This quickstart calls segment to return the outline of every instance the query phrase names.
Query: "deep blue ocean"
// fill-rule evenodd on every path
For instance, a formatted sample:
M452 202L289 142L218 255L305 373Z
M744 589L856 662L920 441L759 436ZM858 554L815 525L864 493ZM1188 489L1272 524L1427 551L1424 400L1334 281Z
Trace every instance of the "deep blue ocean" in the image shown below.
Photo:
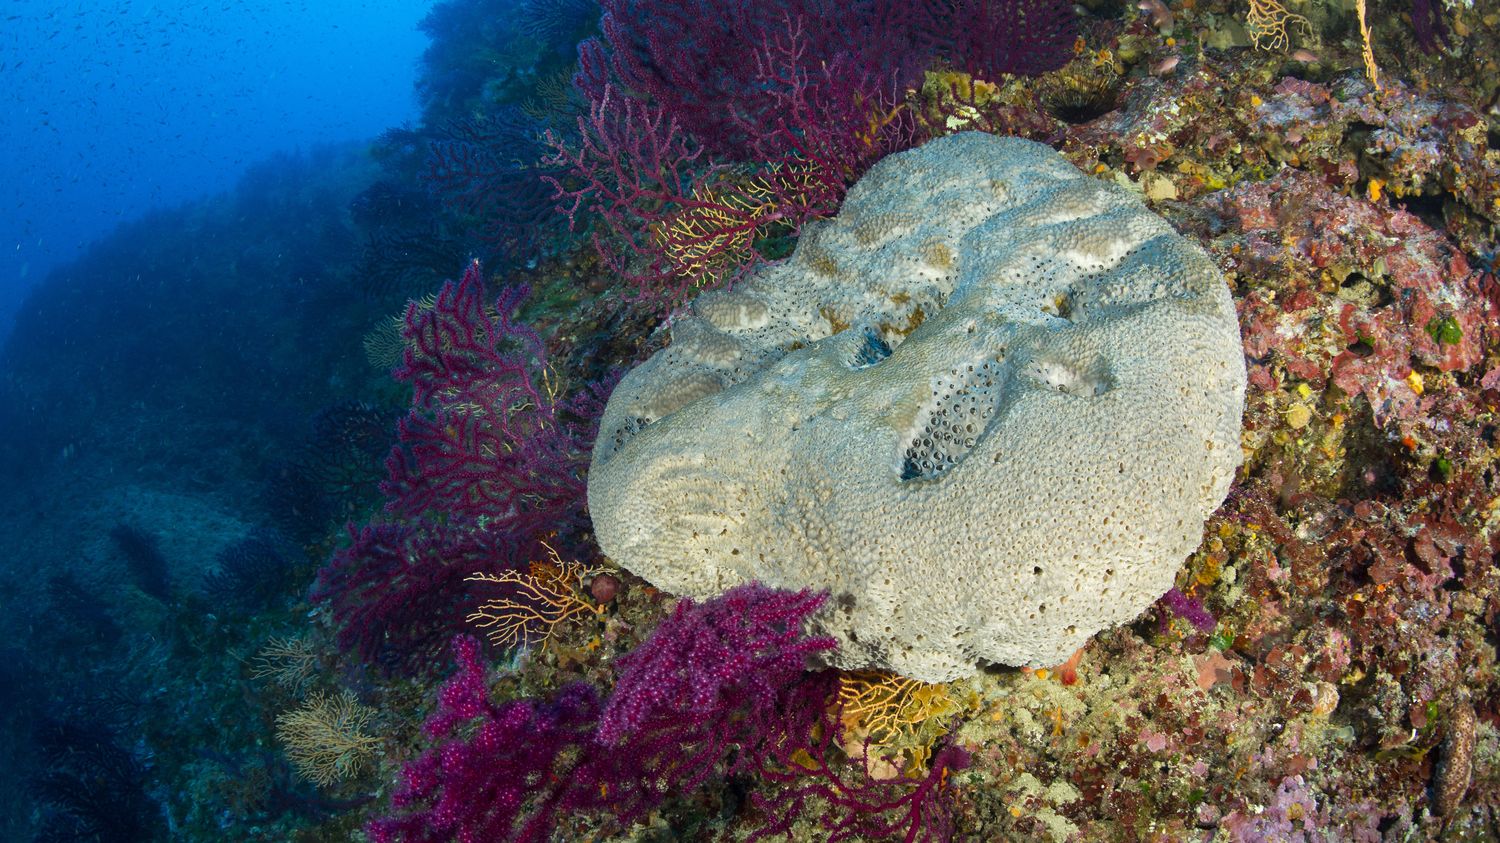
M419 27L433 3L389 0L6 0L0 4L0 140L6 171L0 182L0 466L0 599L5 653L0 677L0 840L289 839L276 818L311 809L314 791L299 786L289 805L264 804L296 779L232 733L245 718L219 691L187 692L181 619L219 615L230 631L213 649L258 648L255 612L286 613L312 580L307 536L265 504L268 491L314 436L319 411L352 404L371 370L359 343L365 329L399 310L400 299L379 303L351 277L367 238L350 220L349 206L381 173L371 147L387 131L422 122L418 82L431 37ZM249 565L241 573L266 579L216 593L210 575L229 553ZM209 682L228 690L238 681L234 657Z
M0 10L0 127L8 161L0 222L5 237L0 266L0 320L6 328L23 294L125 221L230 190L251 166L277 154L304 154L329 145L367 142L384 130L419 118L414 86L425 39L417 27L430 2L188 2L181 0L64 3L44 0L8 0Z

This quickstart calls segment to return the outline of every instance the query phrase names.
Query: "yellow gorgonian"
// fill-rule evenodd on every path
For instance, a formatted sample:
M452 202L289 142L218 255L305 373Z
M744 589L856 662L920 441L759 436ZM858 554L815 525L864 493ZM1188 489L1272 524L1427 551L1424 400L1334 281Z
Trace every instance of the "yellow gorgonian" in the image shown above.
M916 767L924 767L935 742L948 731L947 717L962 709L962 704L954 698L952 685L948 683L925 683L885 671L861 670L840 675L838 695L842 720L849 738L888 748L909 751Z
M546 561L532 563L529 572L505 571L499 574L476 573L465 579L504 587L507 595L483 603L466 619L483 630L493 643L502 647L522 646L546 641L561 624L573 617L602 615L604 608L582 597L585 580L604 572L604 567L584 565L575 561L563 561L552 547L544 543L549 555Z
M379 739L366 733L366 728L375 715L374 710L361 704L346 690L334 696L316 692L300 707L283 713L276 718L276 733L289 759L300 776L321 786L327 786L355 775L369 763Z

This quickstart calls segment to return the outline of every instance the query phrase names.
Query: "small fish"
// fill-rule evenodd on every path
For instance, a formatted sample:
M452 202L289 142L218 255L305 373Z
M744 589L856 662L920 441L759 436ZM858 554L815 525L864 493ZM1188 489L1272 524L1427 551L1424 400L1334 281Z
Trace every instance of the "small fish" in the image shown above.
M1174 20L1173 13L1163 0L1139 0L1136 7L1149 15L1153 26L1159 29L1171 26Z
M1180 62L1180 56L1174 55L1163 59L1151 66L1151 74L1155 76L1164 76L1172 73Z
M1290 54L1290 58L1295 61L1303 63L1315 63L1319 61L1319 56L1314 52L1306 48L1299 48Z

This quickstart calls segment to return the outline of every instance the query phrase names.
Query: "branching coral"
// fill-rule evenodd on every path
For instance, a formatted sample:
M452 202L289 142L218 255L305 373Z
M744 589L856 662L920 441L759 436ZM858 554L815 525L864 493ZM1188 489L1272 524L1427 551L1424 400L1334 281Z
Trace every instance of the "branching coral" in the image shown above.
M431 303L412 302L405 317L403 363L393 374L413 387L413 407L398 426L399 441L387 459L387 510L393 520L349 528L350 541L319 573L312 598L329 606L341 648L401 671L425 670L449 636L459 631L474 586L464 580L476 571L494 575L541 551L548 536L570 541L583 526L584 467L605 385L593 384L567 398L547 364L541 338L513 317L526 289L508 288L488 307L479 263L472 263L460 282L447 284Z
M269 534L254 534L225 547L215 556L216 568L205 577L203 587L205 595L224 610L257 611L272 605L290 590L294 563L279 545L278 539Z
M672 273L685 281L698 286L714 285L753 261L752 248L755 238L768 224L783 219L786 199L797 197L797 193L778 172L772 171L741 180L726 177L714 184L695 185L691 195L684 198L675 212L650 228L651 244L663 254Z
M377 843L478 840L546 841L559 810L597 807L607 795L591 781L580 781L571 774L576 767L601 760L581 753L589 747L599 708L598 696L589 685L574 683L546 702L527 699L498 704L490 702L485 668L479 657L478 641L461 637L453 642L459 670L440 690L438 707L424 726L426 734L439 743L403 769L402 782L393 799L396 815L375 821L368 832Z
M755 839L777 834L791 835L797 823L817 824L831 841L868 840L900 840L904 843L938 843L955 839L956 794L949 781L952 774L970 767L970 753L954 743L944 745L933 755L925 773L911 779L878 780L867 774L872 766L867 750L850 756L840 747L850 739L841 726L842 707L832 696L836 674L830 671L810 677L797 688L797 698L784 706L786 740L763 747L763 755L753 760L760 780L769 786L751 797L766 819Z
M834 646L830 638L804 638L802 623L823 604L827 595L779 592L752 584L734 589L701 604L685 599L639 648L620 660L620 676L601 720L599 738L608 745L639 740L643 730L685 720L704 722L725 709L748 700L759 709L769 707L780 687L803 672L810 658ZM703 730L699 753L706 761L723 754L733 736L714 730Z
M268 679L294 695L301 696L313 679L317 668L318 654L310 640L304 637L272 637L257 654L251 666L251 677L258 679Z
M686 601L624 662L614 690L604 705L590 686L574 683L547 700L525 699L493 704L476 640L464 637L455 641L460 670L440 692L439 706L425 729L439 743L405 769L395 804L399 814L373 823L370 834L379 842L462 839L548 840L564 813L606 814L624 825L640 818L674 794L690 792L710 778L748 771L779 748L789 753L816 742L810 730L824 717L829 673L806 674L806 658L829 647L828 640L804 637L801 624L825 599L817 594L780 592L750 584L702 605Z
M1288 26L1300 29L1306 38L1312 34L1311 25L1306 18L1289 11L1277 0L1249 0L1249 7L1246 19L1247 29L1257 49L1266 50L1286 50L1290 45Z
M400 362L405 346L401 333L404 323L404 314L387 317L379 322L363 335L362 344L366 358L372 368L386 373Z
M161 822L162 808L148 794L147 770L140 760L120 745L118 737L101 725L51 721L40 724L35 737L40 756L48 761L45 770L31 782L32 796L43 822L35 839L39 841L126 841L159 839L167 833Z
M365 732L374 716L374 710L360 704L350 692L344 691L337 695L315 694L300 707L283 713L276 718L277 735L289 758L301 776L322 786L327 786L355 775L366 766L379 739Z
M1411 0L1411 14L1414 32L1418 42L1425 52L1436 52L1440 45L1449 44L1447 27L1443 18L1444 4L1436 0Z
M552 178L556 198L576 227L580 210L599 214L608 232L595 240L610 269L635 283L638 294L671 307L694 287L731 281L756 260L755 243L774 230L794 232L806 221L836 210L846 188L877 159L918 142L917 123L904 101L937 56L990 79L1001 73L1034 73L1059 67L1072 54L1072 7L1055 0L977 0L909 5L874 0L839 6L822 0L716 5L689 0L644 8L638 0L606 2L602 36L581 46L577 84L589 101L589 115L580 118L577 146L552 138L555 154L547 163L566 175Z
M466 221L470 233L495 257L512 261L529 259L545 252L550 238L558 232L558 221L554 216L541 162L546 149L541 142L542 127L518 107L508 106L487 119L462 119L447 124L440 137L429 144L425 179L447 208Z
M419 673L430 669L449 637L463 629L464 608L472 599L472 586L464 580L474 571L503 569L518 550L505 534L481 529L470 522L451 522L443 525L421 523L381 523L349 528L349 544L337 552L318 574L311 599L326 605L337 630L336 637L340 649L357 654L367 662L397 673Z
M397 428L400 442L387 461L389 479L382 486L391 512L413 518L435 510L445 516L482 520L517 535L539 536L580 526L584 486L581 476L602 387L591 386L572 399L563 397L547 365L540 337L513 317L527 289L511 287L500 294L491 312L484 305L482 275L475 261L458 284L447 284L429 309L412 304L406 317L404 362L393 374L414 387L413 409Z
M510 569L497 574L480 572L466 578L470 581L476 581L497 587L502 596L491 597L466 619L484 631L490 641L500 647L526 646L536 641L545 642L562 624L575 617L602 614L604 608L581 597L585 580L604 572L604 568L561 559L554 548L547 546L548 558L545 562L533 562L529 574Z
M720 4L696 0L646 4L643 0L606 0L601 27L612 77L631 94L648 97L714 153L744 160L764 155L764 139L775 132L783 119L787 80L818 77L827 69L830 91L907 91L920 83L922 72L937 60L947 61L970 73L993 79L1004 73L1038 73L1059 67L1070 58L1074 38L1072 6L1053 0L963 0L959 2L864 0L852 3L812 0ZM872 108L859 115L859 125L820 126L797 119L796 129L851 134L868 125ZM586 75L585 91L597 100L598 89Z
M846 746L856 747L863 742L866 753L877 746L910 751L914 768L925 768L933 743L947 733L947 720L962 707L953 697L949 683L924 683L888 672L863 670L839 674L838 705L846 736Z
M753 242L772 226L791 229L831 208L823 191L809 191L807 175L817 175L809 162L793 160L742 175L733 168L703 161L703 149L658 107L634 99L606 84L586 116L579 118L579 140L576 148L553 137L554 155L548 163L570 175L551 179L558 205L576 227L596 215L605 228L594 233L595 245L609 269L634 285L636 296L663 306L676 304L698 285L723 281L754 264Z

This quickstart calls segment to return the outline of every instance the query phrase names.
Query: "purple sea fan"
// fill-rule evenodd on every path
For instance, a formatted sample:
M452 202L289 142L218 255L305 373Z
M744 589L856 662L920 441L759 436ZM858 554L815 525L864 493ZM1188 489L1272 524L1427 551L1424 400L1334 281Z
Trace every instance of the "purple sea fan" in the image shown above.
M604 224L594 231L595 246L608 269L633 284L635 298L666 307L680 303L695 286L715 284L741 274L760 259L753 246L763 231L780 226L794 231L807 219L831 212L843 191L840 183L835 197L827 188L823 173L839 179L837 169L812 167L814 160L777 160L751 171L706 161L703 150L661 106L636 99L604 82L586 117L579 117L577 148L555 137L549 166L568 172L568 178L551 178L558 207L576 228L586 215L597 215ZM604 62L597 44L586 44L580 53L586 72ZM799 150L783 143L780 154L791 159Z
M372 823L371 836L380 843L462 840L544 841L552 838L562 817L583 813L604 814L627 826L675 795L689 793L711 777L750 771L776 747L813 746L817 738L807 732L821 722L832 687L832 672L806 673L807 657L833 647L832 640L806 637L801 625L826 599L824 595L776 591L752 583L700 604L685 599L645 642L621 661L621 674L607 705L585 684L570 685L549 699L491 703L477 640L469 637L454 639L460 671L444 685L425 732L438 743L403 771L403 783L393 802L398 814Z
M404 333L408 346L395 376L414 387L413 409L398 427L399 443L386 462L389 478L381 488L389 496L388 511L411 518L439 510L445 517L498 522L513 535L540 536L581 526L585 486L582 477L607 385L593 384L572 399L562 399L554 389L540 337L512 317L527 291L524 287L508 288L499 295L491 312L484 306L482 273L476 260L458 284L446 284L430 309L409 307ZM522 546L523 555L541 552L538 547Z
M1412 0L1411 11L1414 33L1419 44L1425 52L1432 53L1437 51L1440 45L1444 46L1449 44L1446 26L1442 17L1443 7L1439 0Z
M472 233L497 256L512 261L535 257L562 227L554 213L541 162L547 148L542 144L542 128L513 105L486 117L452 121L440 130L439 137L429 142L424 179L444 205L468 221Z
M993 80L1003 73L1036 74L1055 69L1070 60L1076 31L1072 4L1064 0L729 0L714 3L702 0L604 0L601 28L608 49L586 42L580 86L593 103L601 100L602 83L611 81L630 94L651 100L714 154L750 160L775 128L785 90L762 66L766 46L797 40L796 63L775 75L792 78L817 75L822 69L838 67L842 85L900 92L916 87L935 60L944 60L970 74ZM591 71L590 52L607 52L610 74ZM805 123L799 128L817 132L817 124Z
M1003 74L1037 75L1060 68L1072 58L1077 31L1073 4L1067 0L955 0L952 5L951 41L939 49L942 55L956 68L976 77L993 80Z
M691 792L710 779L757 771L758 762L778 746L811 744L813 736L802 733L826 709L831 672L808 673L808 659L835 647L833 639L805 635L804 622L826 602L826 594L781 591L750 583L698 604L685 598L643 643L620 660L618 679L602 713L596 738L601 762L575 770L575 779L592 783L611 794L609 806L624 823L644 816L672 794Z
M473 262L459 283L447 283L430 307L413 304L406 313L404 361L394 374L413 386L413 407L398 427L398 442L385 461L389 479L381 485L393 520L350 529L351 541L320 571L312 598L329 605L341 648L405 673L423 669L472 608L470 574L499 571L540 555L543 540L556 535L564 544L585 526L583 473L608 384L592 384L571 398L564 398L547 366L541 339L513 316L526 289L508 288L487 309L479 263Z
M829 806L815 817L832 842L855 840L901 841L905 843L946 843L955 839L956 794L949 780L951 774L972 766L969 752L953 742L942 747L935 754L921 779L874 780L865 771L865 763L846 764L831 761L839 755L834 747L843 734L835 713L822 715L820 729L794 728L788 731L806 742L787 742L759 761L761 778L784 785L780 790L751 797L769 821L752 839L784 834L790 837L794 820L809 815L808 802ZM823 709L802 708L804 712L822 713ZM821 734L821 740L807 740Z
M804 195L797 197L807 217L825 216L836 212L849 185L856 181L879 159L917 145L917 125L905 103L905 93L898 80L863 68L857 57L842 54L809 69L806 57L809 40L802 21L788 24L788 30L769 38L754 51L758 83L775 116L756 125L739 117L742 128L754 139L751 144L755 158L769 162L770 168L811 174L815 177L803 181Z
M915 146L921 135L907 95L923 83L923 71L942 61L991 80L1005 73L1039 73L1059 67L1073 56L1073 7L1065 0L725 0L603 0L602 37L581 44L575 86L589 103L588 115L579 118L577 140L548 138L555 151L544 165L564 175L547 176L559 208L577 229L581 210L602 218L594 243L610 271L631 281L639 298L669 307L677 305L695 288L732 283L759 262L766 238L795 234L806 221L835 213L846 191L878 158Z
M336 553L319 572L310 597L314 602L326 604L338 630L336 639L341 650L356 652L362 659L402 674L419 673L428 668L451 636L463 628L474 586L465 579L475 572L502 569L514 558L515 543L507 534L485 531L470 523L437 524L378 523L349 529L350 544Z
M392 375L413 385L413 406L429 408L467 397L491 401L521 394L533 399L539 398L528 370L528 361L543 358L543 344L535 332L513 319L515 309L526 294L525 288L510 288L503 292L494 306L494 319L486 311L484 300L484 278L477 259L469 264L458 284L446 283L431 307L409 306L402 335L408 344L401 364Z
M827 595L807 591L783 592L752 583L732 589L719 597L701 604L684 598L643 644L620 660L620 676L600 722L599 739L609 745L625 743L651 726L672 722L680 729L718 721L726 710L749 704L754 708L772 708L777 693L806 671L809 659L836 646L832 638L804 636L803 624L827 600ZM701 737L710 744L700 750L703 756L720 756L716 744L736 736L717 730Z
M910 3L893 0L728 0L724 2L701 0L604 0L601 27L614 80L630 95L648 97L713 153L740 159L751 159L756 137L773 126L777 103L759 65L757 51L795 30L805 34L796 72L809 73L836 61L855 76L868 76L904 89L917 83L930 57L930 37L940 27L931 25L933 2ZM590 73L587 60L578 81L591 100L598 103L607 74ZM584 56L601 46L596 42L584 45Z
M550 700L520 699L497 705L489 701L486 670L479 656L479 641L467 636L453 640L460 670L440 689L438 708L425 725L426 734L440 742L406 767L392 804L402 813L374 821L367 831L376 843L438 843L442 841L549 841L558 810L597 807L604 794L573 779L569 764L588 764L593 753L592 737L600 703L592 687L582 683L567 686Z

